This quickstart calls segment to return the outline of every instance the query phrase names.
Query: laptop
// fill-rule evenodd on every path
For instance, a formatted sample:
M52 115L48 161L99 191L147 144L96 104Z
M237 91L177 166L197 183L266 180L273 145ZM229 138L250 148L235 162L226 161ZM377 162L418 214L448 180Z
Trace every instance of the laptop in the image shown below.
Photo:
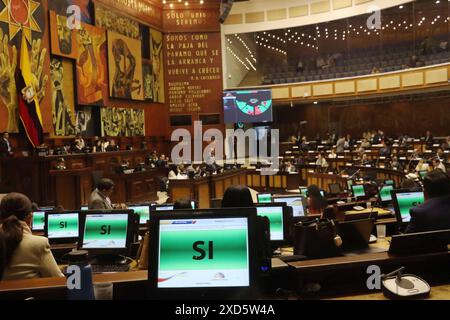
M357 251L365 251L369 249L369 244L370 238L374 225L374 219L361 219L359 220L348 221L340 222L337 226L337 231L341 238L343 243L341 248L344 253L348 252Z

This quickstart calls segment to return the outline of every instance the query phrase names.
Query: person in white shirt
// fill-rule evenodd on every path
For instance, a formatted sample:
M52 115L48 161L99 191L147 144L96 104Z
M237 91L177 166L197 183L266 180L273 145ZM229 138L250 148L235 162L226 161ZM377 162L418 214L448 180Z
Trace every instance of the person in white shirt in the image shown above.
M446 168L445 166L439 158L433 158L432 162L433 164L433 168L435 169L439 169L443 171L445 174L446 172Z
M321 167L323 168L328 167L328 164L326 160L321 153L320 155L319 153L316 163L316 165Z
M416 166L415 171L418 172L425 171L429 171L429 166L424 159L420 159L417 165Z
M333 159L337 158L337 156L335 148L333 148L328 156L328 158Z

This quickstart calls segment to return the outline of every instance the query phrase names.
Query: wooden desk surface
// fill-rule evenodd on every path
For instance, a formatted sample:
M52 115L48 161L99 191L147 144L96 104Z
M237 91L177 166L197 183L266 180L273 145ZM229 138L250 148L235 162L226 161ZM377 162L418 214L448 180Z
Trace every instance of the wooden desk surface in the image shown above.
M66 288L66 278L62 277L54 277L52 278L40 278L17 280L8 280L0 282L0 292L15 291L15 290L34 289L57 288ZM126 283L147 281L148 277L148 270L136 270L132 269L132 271L126 272L95 274L93 276L93 283ZM272 268L276 270L288 269L288 265L279 259L273 257L272 262Z
M426 300L450 300L450 284L445 285L437 286L431 288L430 296ZM363 294L347 296L333 298L329 300L390 300L384 296L382 292L378 291L373 293L367 294Z
M389 238L378 240L376 243L369 245L373 252L358 254L353 254L337 257L291 262L287 264L295 269L297 273L310 272L315 272L328 270L347 269L364 266L371 264L377 264L379 265L393 263L405 263L419 261L430 261L436 259L450 259L450 252L444 252L399 256L393 256L388 253L389 243Z

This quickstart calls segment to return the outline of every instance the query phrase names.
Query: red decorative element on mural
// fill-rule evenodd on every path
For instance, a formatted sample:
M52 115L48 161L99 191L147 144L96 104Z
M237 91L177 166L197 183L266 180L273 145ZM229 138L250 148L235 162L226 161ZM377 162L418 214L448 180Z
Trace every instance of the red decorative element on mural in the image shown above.
M28 1L24 0L10 0L10 13L11 17L17 24L24 25L28 24L29 12Z

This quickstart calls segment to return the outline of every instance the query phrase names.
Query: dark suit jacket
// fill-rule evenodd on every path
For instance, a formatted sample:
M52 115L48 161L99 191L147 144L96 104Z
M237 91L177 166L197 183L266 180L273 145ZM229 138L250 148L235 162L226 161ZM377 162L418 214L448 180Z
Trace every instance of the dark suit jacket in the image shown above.
M6 141L2 138L0 136L0 155L9 155L8 149L8 145Z
M410 233L431 231L440 230L450 229L450 195L444 197L428 199L425 203L410 210L411 219L409 224L406 229L405 233Z

